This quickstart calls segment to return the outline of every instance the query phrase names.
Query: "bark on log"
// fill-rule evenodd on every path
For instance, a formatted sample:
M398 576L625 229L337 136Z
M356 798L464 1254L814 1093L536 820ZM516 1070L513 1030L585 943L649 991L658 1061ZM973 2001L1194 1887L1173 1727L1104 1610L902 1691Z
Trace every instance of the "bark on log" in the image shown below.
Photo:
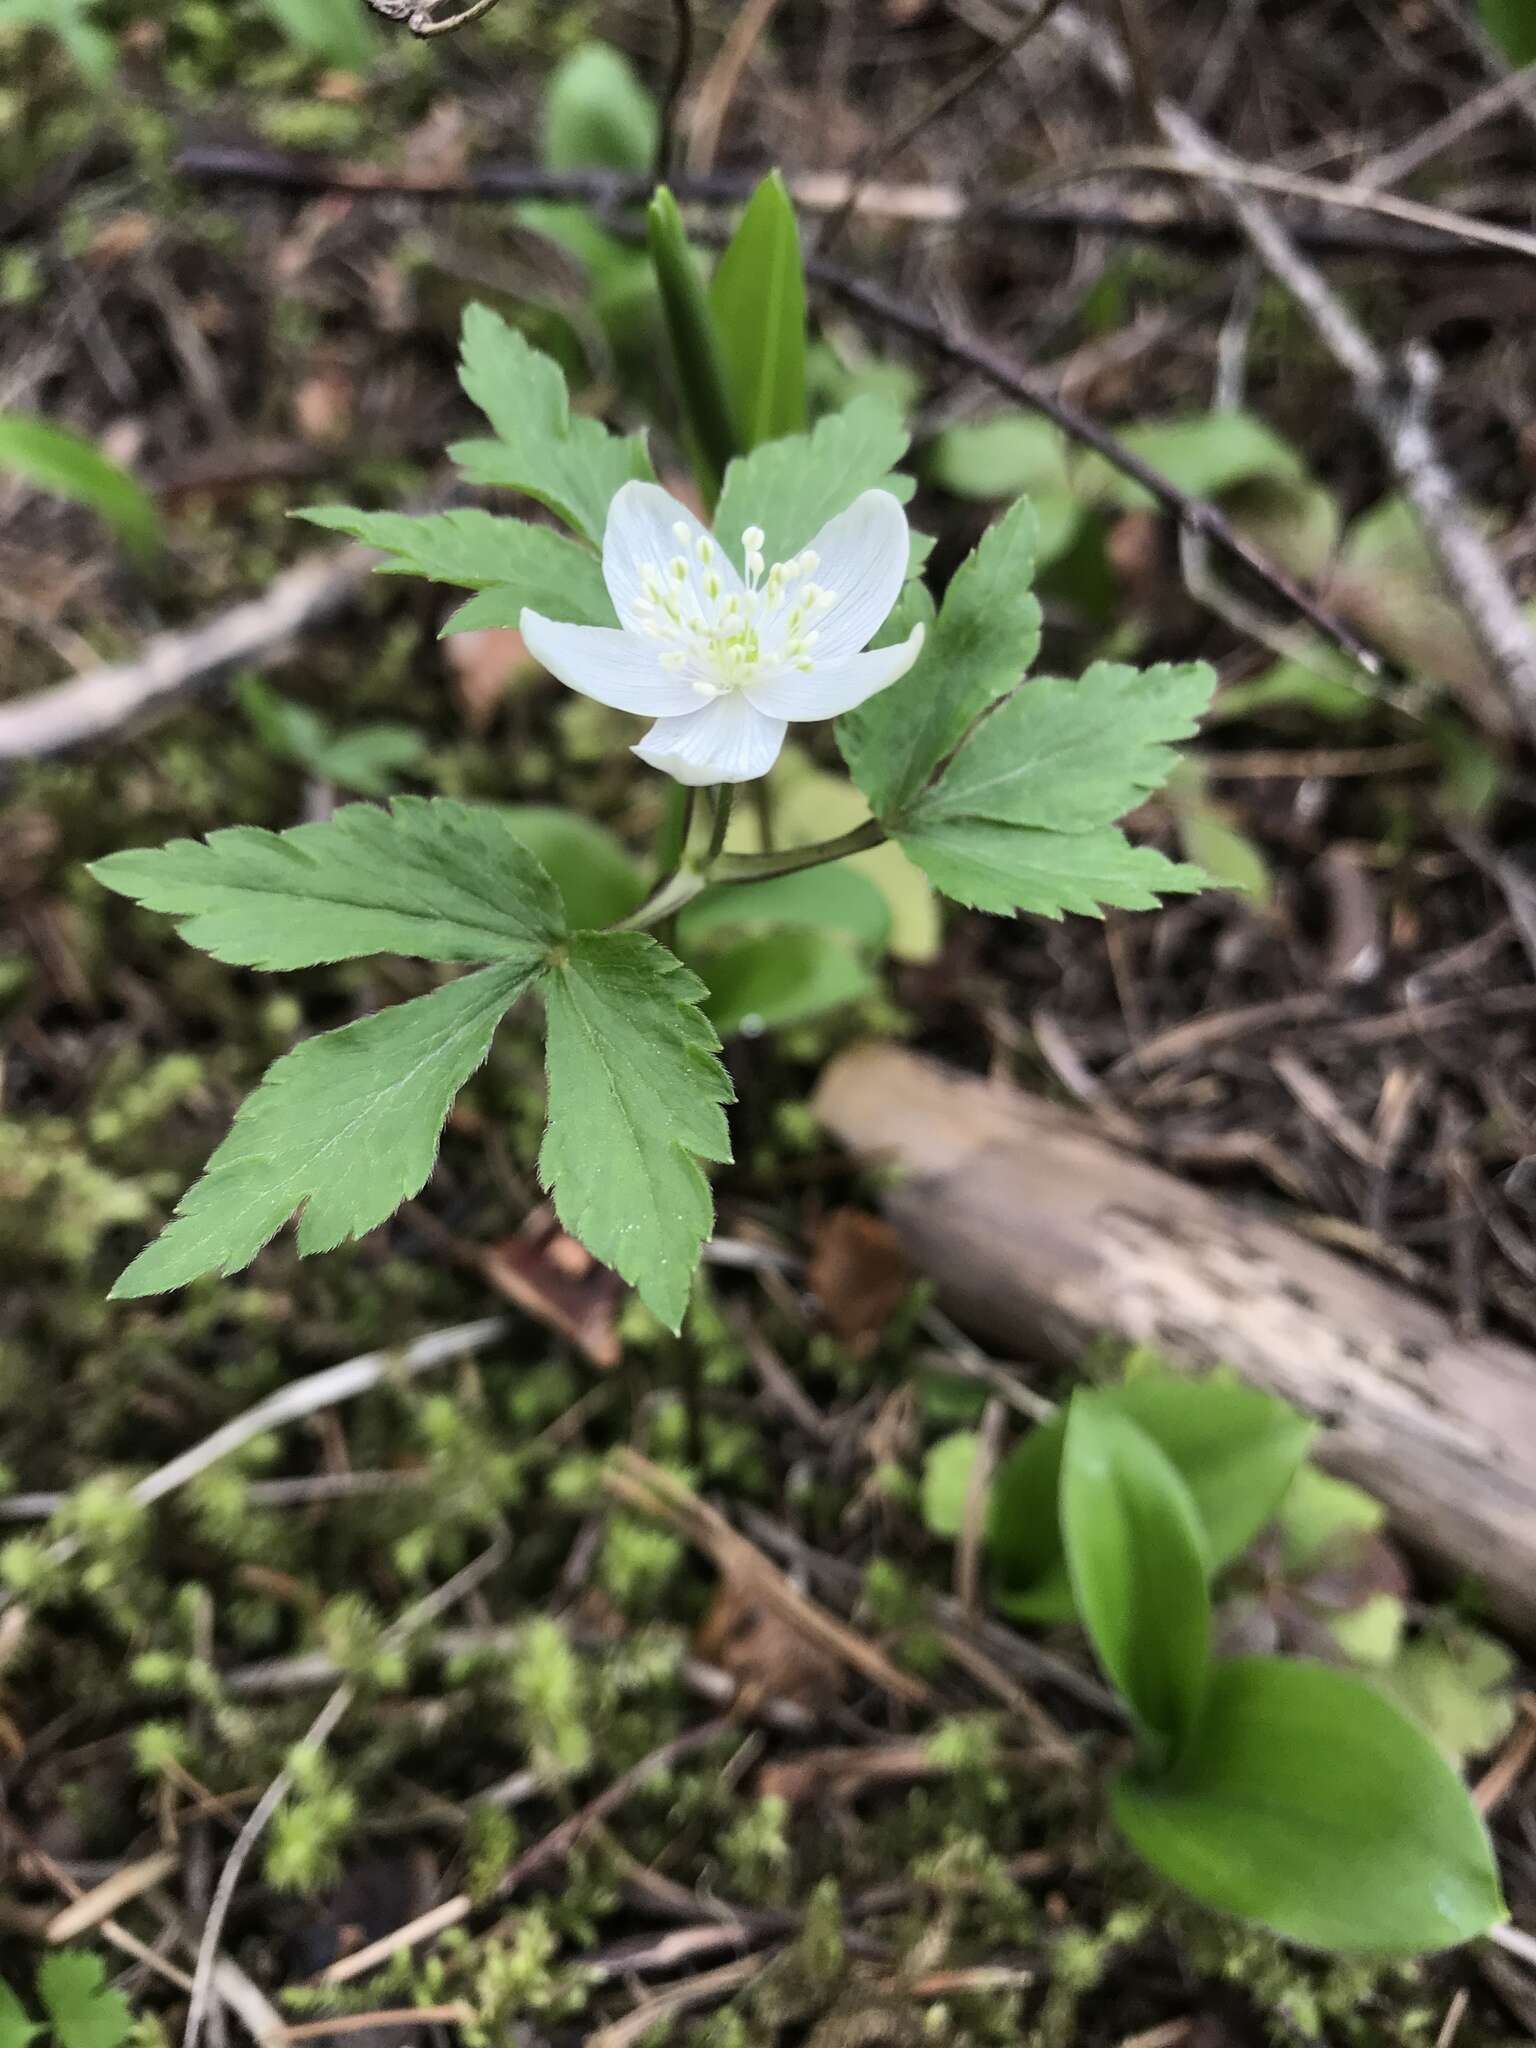
M892 1047L870 1046L843 1055L825 1073L816 1102L823 1123L854 1153L901 1169L884 1202L912 1256L956 1319L1014 1354L1028 1346L1074 1362L1099 1334L1156 1346L1174 1365L1193 1370L1224 1363L1323 1423L1322 1462L1379 1497L1404 1538L1452 1577L1474 1577L1501 1621L1528 1639L1536 1638L1536 1355L1494 1337L1462 1338L1439 1310L1256 1210L1223 1200L1119 1149L1085 1118Z

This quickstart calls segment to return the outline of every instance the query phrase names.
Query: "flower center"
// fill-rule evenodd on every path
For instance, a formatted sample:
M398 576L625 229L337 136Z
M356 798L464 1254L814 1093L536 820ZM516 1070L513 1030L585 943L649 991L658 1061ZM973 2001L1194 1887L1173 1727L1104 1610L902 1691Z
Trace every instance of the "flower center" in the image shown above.
M663 645L660 666L687 678L702 699L709 700L747 687L754 679L791 667L809 673L819 635L815 622L836 602L836 594L810 581L819 563L813 550L765 569L763 529L750 526L742 535L746 590L727 589L715 541L708 534L695 537L681 520L672 529L684 550L664 564L643 563L634 630Z

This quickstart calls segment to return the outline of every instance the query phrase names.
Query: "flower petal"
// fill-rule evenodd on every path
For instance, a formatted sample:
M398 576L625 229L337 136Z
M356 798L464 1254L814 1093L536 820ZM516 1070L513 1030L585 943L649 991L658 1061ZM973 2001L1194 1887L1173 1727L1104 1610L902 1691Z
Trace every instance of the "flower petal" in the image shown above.
M767 773L777 758L787 730L783 719L764 715L738 693L721 697L687 716L662 718L632 751L639 757L681 783L692 786L750 781Z
M657 650L647 641L623 630L553 621L525 607L518 623L530 653L565 685L605 705L644 716L665 718L696 710L700 698L690 683L660 667Z
M775 718L796 721L831 718L852 709L909 672L921 652L926 629L919 623L905 641L885 648L841 656L830 661L816 662L808 673L789 668L761 681L755 681L743 692L756 709Z
M891 611L907 577L911 542L904 509L891 493L873 488L862 493L847 510L826 524L810 544L819 561L812 575L816 585L835 594L835 603L812 621L818 633L815 652L830 659L865 649Z
M644 594L643 578L648 568L661 576L669 592L681 595L687 613L704 610L704 579L712 573L719 576L722 596L738 594L743 588L739 574L696 517L681 501L657 485L633 480L620 488L610 503L603 543L603 574L622 625L640 631L648 615L638 609ZM679 583L670 573L670 565L680 557L687 565L687 578ZM686 538L679 538L677 527L686 528ZM701 560L700 542L707 558Z

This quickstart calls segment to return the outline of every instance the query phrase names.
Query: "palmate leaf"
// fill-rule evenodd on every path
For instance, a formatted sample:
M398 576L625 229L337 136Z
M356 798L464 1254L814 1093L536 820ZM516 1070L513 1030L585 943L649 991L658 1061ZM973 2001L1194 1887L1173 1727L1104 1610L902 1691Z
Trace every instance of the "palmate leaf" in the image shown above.
M910 439L898 415L878 398L862 397L819 422L811 434L794 434L766 442L728 466L714 521L716 536L739 569L742 565L741 535L748 526L759 525L766 534L762 552L768 562L787 560L808 545L824 524L849 507L865 489L879 486L905 501L914 489L910 479L890 473L906 452Z
M1045 677L1026 683L977 726L944 770L942 778L906 815L918 830L931 821L969 817L1075 835L1112 824L1165 782L1177 762L1171 744L1192 735L1214 691L1216 679L1208 664L1165 665L1144 671L1114 663L1097 663L1077 682Z
M472 483L515 489L540 502L595 545L601 543L611 499L628 480L655 480L643 436L616 437L598 421L571 414L565 379L558 365L487 307L469 306L463 323L461 382L466 393L486 415L499 438L464 441L448 451Z
M100 1957L83 1951L64 1950L47 1957L38 1968L37 1993L50 2018L59 2048L118 2048L132 2030L133 2017L125 1995L107 1987L105 1967Z
M250 826L217 831L203 843L187 840L107 856L89 870L105 885L147 907L176 916L183 938L225 962L269 968L296 968L389 952L439 961L512 961L533 970L563 932L559 895L541 867L495 810L449 800L401 797L387 810L364 804L345 806L326 821L275 833Z
M309 507L297 516L386 552L393 558L380 565L382 573L412 574L482 592L491 600L485 607L472 601L455 614L444 631L473 630L487 625L515 626L525 604L556 619L610 627L617 622L595 552L549 528L471 508L418 516L384 512L365 512L342 506Z
M939 820L895 835L900 847L944 894L966 906L1005 915L1021 912L1057 919L1068 913L1099 917L1107 906L1141 911L1158 908L1165 895L1199 892L1206 880L1197 868L1172 862L1154 848L1132 845L1117 828L1074 834L1043 831L974 819Z
M638 933L579 933L542 983L547 1015L548 1126L538 1169L566 1229L634 1286L651 1310L674 1331L680 1327L701 1245L713 1227L712 1197L699 1161L727 1161L731 1155L723 1105L734 1099L729 1079L717 1056L719 1040L698 1005L708 991L658 943Z
M918 661L901 680L837 722L838 742L852 775L878 817L892 824L912 805L939 764L958 745L975 719L1019 682L1035 658L1040 638L1040 609L1031 592L1036 552L1036 521L1031 505L1022 499L992 527L953 578Z
M383 1222L425 1183L434 1165L443 1123L456 1094L485 1058L500 1019L536 977L537 957L490 966L431 993L304 1042L277 1061L239 1111L232 1127L158 1239L135 1259L111 1290L114 1299L157 1294L211 1273L229 1274L244 1268L297 1210L300 1254L329 1250Z

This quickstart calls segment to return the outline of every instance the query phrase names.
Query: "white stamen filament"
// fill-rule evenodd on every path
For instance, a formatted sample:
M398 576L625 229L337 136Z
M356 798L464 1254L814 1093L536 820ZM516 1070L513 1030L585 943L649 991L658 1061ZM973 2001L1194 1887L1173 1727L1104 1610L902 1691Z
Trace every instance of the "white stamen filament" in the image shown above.
M666 563L664 574L653 562L640 564L640 595L636 602L636 629L648 639L663 644L658 664L670 674L686 675L699 696L707 701L745 687L761 672L791 666L804 673L813 667L810 654L820 636L810 622L833 606L836 594L806 580L819 564L814 550L768 567L763 557L763 529L751 526L742 535L746 589L725 594L725 580L715 566L717 549L710 536L694 536L681 520L672 528L676 538L689 544L694 562L683 553ZM792 588L795 601L784 609Z

